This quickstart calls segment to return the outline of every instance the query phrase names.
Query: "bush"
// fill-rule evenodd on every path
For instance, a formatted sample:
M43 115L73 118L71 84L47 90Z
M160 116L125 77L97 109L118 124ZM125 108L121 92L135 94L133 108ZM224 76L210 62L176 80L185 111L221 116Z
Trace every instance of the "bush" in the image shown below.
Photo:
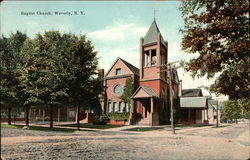
M135 118L133 119L141 119L142 118L142 114L138 113L134 113L133 117Z
M106 125L109 119L108 119L107 115L104 115L104 114L100 116L98 115L97 115L94 117L92 122L94 123L92 124L105 125Z
M108 118L113 120L122 121L130 119L129 118L129 113L127 112L111 112L107 114Z

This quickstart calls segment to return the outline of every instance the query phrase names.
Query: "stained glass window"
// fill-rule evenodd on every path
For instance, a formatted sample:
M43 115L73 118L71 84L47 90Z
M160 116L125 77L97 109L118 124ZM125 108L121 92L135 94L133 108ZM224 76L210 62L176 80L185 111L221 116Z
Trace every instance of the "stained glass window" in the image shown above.
M125 104L126 110L126 112L129 112L129 103L126 102Z
M108 112L112 112L112 108L111 103L108 103Z
M122 102L119 102L119 112L123 112L123 109Z
M113 102L114 112L117 112L118 110L117 103L115 102Z
M117 96L121 96L123 92L123 89L121 85L116 85L114 88L114 92Z

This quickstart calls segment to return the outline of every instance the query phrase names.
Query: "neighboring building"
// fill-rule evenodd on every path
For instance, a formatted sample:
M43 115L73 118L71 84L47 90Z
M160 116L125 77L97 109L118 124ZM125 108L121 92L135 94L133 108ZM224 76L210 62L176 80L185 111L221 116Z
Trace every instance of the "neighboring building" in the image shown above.
M167 105L166 101L169 88L169 77L166 70L163 70L162 65L166 65L168 62L168 43L163 38L154 20L144 38L141 38L140 43L140 69L136 68L136 67L120 58L117 59L111 67L104 78L104 84L106 89L105 94L106 100L104 101L103 108L104 112L118 112L123 110L120 108L126 107L127 112L128 110L127 106L129 104L122 101L120 97L122 94L125 83L127 78L130 77L133 79L135 91L131 98L130 107L130 124L159 125L159 107L164 110L167 110ZM172 76L173 91L174 96L178 96L179 88L179 81L177 71L175 70Z
M182 92L180 99L181 114L180 117L180 123L191 124L203 124L203 123L207 124L208 122L208 106L207 97L203 97L202 90L200 89L183 89Z
M220 117L222 105L222 103L221 103L217 100L213 99L209 99L208 102L208 118L209 124L216 124L217 122L217 107L218 109L218 123L220 123Z

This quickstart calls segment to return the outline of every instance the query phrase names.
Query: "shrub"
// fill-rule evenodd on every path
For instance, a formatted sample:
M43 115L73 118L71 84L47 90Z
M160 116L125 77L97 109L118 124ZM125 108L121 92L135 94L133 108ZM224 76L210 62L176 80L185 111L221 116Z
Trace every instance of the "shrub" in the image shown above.
M142 117L143 116L139 113L134 113L133 117L135 118L133 119L141 119Z
M129 113L125 112L111 112L107 114L108 118L114 120L121 121L130 119L129 118Z
M94 117L92 122L94 123L92 124L105 125L106 125L109 119L108 119L107 115L104 115L104 114L100 116L98 115L97 115Z

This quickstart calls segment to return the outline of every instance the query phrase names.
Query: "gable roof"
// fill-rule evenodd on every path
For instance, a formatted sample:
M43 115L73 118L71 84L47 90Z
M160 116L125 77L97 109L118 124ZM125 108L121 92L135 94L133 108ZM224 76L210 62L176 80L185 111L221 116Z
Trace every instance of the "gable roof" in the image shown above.
M158 34L162 35L161 34L155 20L154 20L151 25L144 38L143 45L152 43L157 42L157 38ZM165 43L165 42L162 36L161 35L161 40L164 45Z
M201 92L201 97L203 95L202 92L202 90L198 88L194 88L196 89L183 89L182 91L182 95L180 96L185 97L199 97Z
M144 86L139 86L138 88L131 97L132 98L136 96L137 94L137 92L138 94L140 90L143 89L148 95L148 97L151 97L158 98L158 96L151 88Z
M139 76L139 69L133 65L126 61L120 58L121 62L122 60L123 62L135 75Z
M135 75L139 76L139 69L131 64L124 60L119 57L117 57L117 58L111 66L107 72L104 77L106 78L106 77L109 73L113 67L117 62L119 60L121 60L124 64L125 65L131 70L131 73L132 71Z

